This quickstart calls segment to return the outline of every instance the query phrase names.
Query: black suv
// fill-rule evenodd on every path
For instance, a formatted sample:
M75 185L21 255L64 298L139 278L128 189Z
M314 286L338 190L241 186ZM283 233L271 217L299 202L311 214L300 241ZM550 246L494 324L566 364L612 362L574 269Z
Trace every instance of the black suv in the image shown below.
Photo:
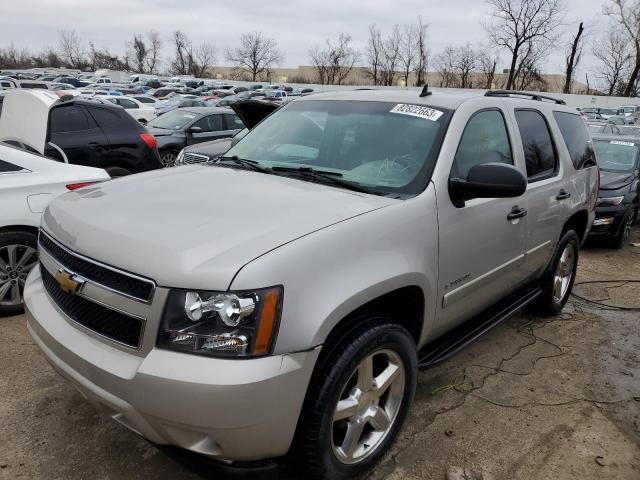
M126 175L160 168L161 164L157 149L157 142L153 136L121 107L113 105L99 103L91 100L73 99L61 103L52 108L49 117L47 137L48 146L45 151L46 156L62 160L62 155L56 147L62 150L70 163L103 168L113 177Z

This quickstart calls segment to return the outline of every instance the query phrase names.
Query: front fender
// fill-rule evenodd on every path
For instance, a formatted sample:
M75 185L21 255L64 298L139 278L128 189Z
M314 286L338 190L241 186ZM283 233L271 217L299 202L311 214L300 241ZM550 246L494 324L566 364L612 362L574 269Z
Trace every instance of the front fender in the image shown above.
M262 255L242 268L231 283L232 290L245 290L278 284L284 286L283 310L275 350L276 354L308 349L323 343L333 328L346 316L357 308L386 293L407 286L418 286L423 291L425 304L424 320L420 344L423 344L433 326L437 292L438 244L437 214L434 189L431 185L420 196L364 214L314 232Z

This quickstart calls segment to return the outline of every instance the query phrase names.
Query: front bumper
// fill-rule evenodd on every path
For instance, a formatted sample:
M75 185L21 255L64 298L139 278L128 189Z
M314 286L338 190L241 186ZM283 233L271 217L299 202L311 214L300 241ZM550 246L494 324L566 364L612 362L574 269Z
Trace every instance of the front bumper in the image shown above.
M30 334L54 369L73 384L87 400L105 414L154 443L162 445L172 445L219 460L247 462L284 456L289 449L307 388L319 350L254 359L236 360L209 358L154 348L144 357L132 354L87 334L65 316L49 298L42 283L39 268L35 267L27 280L24 296Z
M628 205L624 203L616 206L600 207L596 207L596 217L592 226L590 233L591 236L615 236L619 233Z

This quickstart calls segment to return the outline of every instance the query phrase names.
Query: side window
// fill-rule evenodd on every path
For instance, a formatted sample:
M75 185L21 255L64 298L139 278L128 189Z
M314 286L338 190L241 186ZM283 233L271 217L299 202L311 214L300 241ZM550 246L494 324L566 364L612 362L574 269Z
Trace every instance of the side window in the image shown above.
M19 166L9 162L2 160L0 160L0 174L18 172L24 170L23 168Z
M475 114L467 124L462 135L453 163L452 175L459 178L466 179L469 172L472 167L479 164L501 162L499 163L513 164L513 159L509 137L504 118L501 112L496 110L487 110Z
M549 129L546 121L540 112L532 110L516 110L515 114L524 150L528 180L534 180L549 176L556 171L557 163L556 153Z
M119 104L126 109L134 109L138 108L137 104L134 102L128 99L124 98L119 98L118 101Z
M573 164L576 169L588 168L596 165L595 155L593 145L590 139L585 123L579 115L565 112L554 112L554 116L562 135L570 155Z
M226 125L227 125L226 129L231 130L242 129L246 126L244 124L238 115L232 114L225 114L224 117L225 117Z
M122 122L119 116L110 110L106 108L101 108L89 107L89 110L92 116L95 120L99 127L103 128L107 128L112 127L121 123Z
M218 131L222 130L222 117L218 113L214 115L210 115L201 119L197 121L194 125L195 126L201 127L203 132L211 132Z
M60 107L52 109L50 116L51 133L59 133L81 131L89 129L89 123L86 115L82 108L78 106L70 106L66 107Z

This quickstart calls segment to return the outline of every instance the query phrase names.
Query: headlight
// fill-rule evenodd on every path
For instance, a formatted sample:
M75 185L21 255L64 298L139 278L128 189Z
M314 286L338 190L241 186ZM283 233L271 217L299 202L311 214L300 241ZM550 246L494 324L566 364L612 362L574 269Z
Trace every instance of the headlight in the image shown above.
M604 197L598 198L596 205L597 206L615 206L620 204L624 200L624 196L620 196L618 197Z
M175 161L175 165L181 165L183 164L184 156L185 151L182 149L177 156Z
M190 353L214 356L238 357L259 356L271 353L279 324L283 293L281 286L253 291L233 292L215 292L174 290L170 293L165 309L158 339L158 347Z

